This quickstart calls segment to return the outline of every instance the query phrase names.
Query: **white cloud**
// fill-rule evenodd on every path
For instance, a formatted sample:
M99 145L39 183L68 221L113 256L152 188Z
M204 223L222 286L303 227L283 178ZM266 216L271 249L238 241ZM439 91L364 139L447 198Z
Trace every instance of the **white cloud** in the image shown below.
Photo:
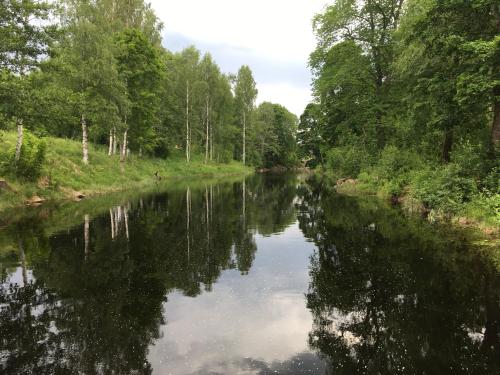
M264 101L269 101L285 105L287 109L299 116L303 111L305 106L311 99L311 92L309 88L305 87L299 87L285 83L267 83L265 84L259 84L258 87L259 92L257 104L259 104Z
M311 313L307 308L304 294L309 286L308 264L315 245L306 241L296 222L285 230L285 234L266 237L255 236L258 252L248 275L242 276L235 270L225 271L213 286L213 290L193 298L176 293L170 294L164 307L167 324L161 327L161 337L149 350L148 359L156 373L195 374L201 373L252 374L261 372L247 368L249 363L261 362L266 366L285 362L294 357L309 353L308 338L313 322Z
M160 19L164 22L166 35L165 46L169 46L168 35L182 35L185 39L185 47L189 42L206 46L214 45L231 47L225 49L229 51L240 50L240 55L235 53L224 55L223 48L215 57L221 65L238 65L249 64L252 69L252 62L260 61L260 65L268 63L269 71L254 72L260 93L258 101L268 100L282 104L299 116L310 98L302 92L309 89L310 74L307 68L308 57L315 45L311 22L313 15L321 11L327 0L209 0L153 0L151 2ZM302 67L297 78L287 85L280 76L280 69L287 70L289 65ZM277 80L266 85L275 84L274 89L260 87L263 81L268 81L276 71ZM264 93L273 91L272 97L263 97ZM295 86L290 94L290 84ZM302 94L295 96L300 90ZM303 100L299 105L299 97Z

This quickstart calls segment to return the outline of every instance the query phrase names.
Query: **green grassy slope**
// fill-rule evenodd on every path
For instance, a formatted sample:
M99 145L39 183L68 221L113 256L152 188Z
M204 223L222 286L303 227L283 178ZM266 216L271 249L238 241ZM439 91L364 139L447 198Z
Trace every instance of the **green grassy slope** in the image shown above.
M76 141L58 138L46 137L47 149L47 156L40 179L35 182L22 181L0 172L0 179L5 179L13 191L0 190L0 211L12 207L22 204L30 197L36 195L45 199L72 198L76 190L88 196L110 192L141 188L156 183L155 172L158 172L162 179L176 177L199 176L213 176L251 173L252 169L236 162L225 164L210 163L205 164L201 155L195 155L190 163L186 162L181 154L175 155L167 159L140 158L132 154L125 163L120 163L118 156L108 156L106 147L90 145L89 153L90 165L84 165L81 160L81 143ZM0 158L4 159L5 153L13 153L15 142L15 132L0 132Z

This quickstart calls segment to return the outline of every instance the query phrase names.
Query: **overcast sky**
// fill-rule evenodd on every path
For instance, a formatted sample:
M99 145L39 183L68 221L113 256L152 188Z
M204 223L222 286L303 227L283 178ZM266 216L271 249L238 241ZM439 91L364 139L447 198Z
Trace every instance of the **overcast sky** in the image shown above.
M299 117L310 98L310 88L311 76L307 65L308 57L315 45L311 22L313 15L321 10L328 0L151 0L152 6L164 24L163 45L170 50L178 51L192 44L203 52L210 52L223 71L236 73L240 66L244 64L249 65L254 74L259 93L257 102L270 101L284 105Z

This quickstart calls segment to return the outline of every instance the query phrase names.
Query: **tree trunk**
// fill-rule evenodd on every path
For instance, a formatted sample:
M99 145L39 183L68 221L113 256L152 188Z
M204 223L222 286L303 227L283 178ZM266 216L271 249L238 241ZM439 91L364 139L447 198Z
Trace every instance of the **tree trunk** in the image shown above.
M186 85L186 159L188 163L190 160L190 141L189 136L190 132L189 125L189 83L187 80Z
M83 114L81 116L82 136L82 143L83 159L82 159L84 164L88 164L89 163L88 156L88 137L87 126L85 118Z
M445 130L445 136L443 144L442 155L442 161L447 164L450 160L450 154L453 144L453 128L449 128Z
M123 135L123 140L121 152L120 157L120 161L123 162L125 161L127 154L127 142L128 142L127 138L128 128L126 128Z
M20 160L21 152L23 141L24 130L23 125L23 121L22 119L18 119L16 120L17 126L17 138L15 154L15 161L16 163Z
M205 163L209 162L208 161L209 153L209 99L207 96L206 103L206 135L205 154Z
M214 136L213 125L214 124L210 123L210 135L211 140L210 145L210 158L211 162L213 160L214 152Z
M109 141L108 156L111 156L113 152L113 140L114 142L113 133L113 129L110 129L109 137Z
M243 112L243 146L242 159L243 165L245 165L246 159L246 115L244 110Z
M118 141L116 135L116 128L114 128L113 131L113 152L112 150L113 155L116 155L118 146Z

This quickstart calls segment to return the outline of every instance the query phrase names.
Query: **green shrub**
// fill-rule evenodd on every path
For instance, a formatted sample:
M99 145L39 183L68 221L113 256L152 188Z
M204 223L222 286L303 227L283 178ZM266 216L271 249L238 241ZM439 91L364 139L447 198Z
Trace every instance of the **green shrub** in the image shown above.
M494 167L481 181L481 187L484 194L490 196L496 194L500 194L500 170L498 167Z
M16 162L15 157L15 150L10 150L8 154L4 154L2 160L0 160L1 168L4 173L10 174L18 178L30 181L34 181L40 176L46 156L46 144L44 140L38 138L25 130L23 142L21 149L20 159Z
M326 160L327 168L332 171L337 175L344 177L350 177L354 178L357 177L361 170L370 165L371 159L369 153L362 148L353 146L351 147L343 147L333 148L328 151L326 155Z
M478 217L486 222L490 222L495 225L500 225L500 194L493 194L491 195L483 193L479 193L473 200L469 206L469 212L473 217Z
M231 146L230 148L226 149L222 149L219 153L219 159L218 161L222 163L228 163L232 161L233 157L233 150Z
M409 184L409 172L421 166L421 162L419 157L411 152L406 150L402 150L394 146L386 146L381 153L380 157L374 167L370 172L373 176L372 178L377 181L379 186L382 186L378 191L384 195L391 196L400 195L405 186Z
M411 177L410 190L411 195L423 203L428 208L442 210L446 212L455 213L462 208L464 203L469 201L477 192L477 188L473 180L462 176L460 166L452 163L433 170L429 168L413 172Z
M456 144L450 155L451 162L459 166L461 175L465 176L478 178L484 175L486 163L485 164L486 154L486 150L482 144L472 144L470 141L466 140Z
M406 150L402 150L394 146L386 146L383 150L376 166L376 172L380 179L390 180L401 174L405 174L411 170L419 166L420 162L418 156Z

